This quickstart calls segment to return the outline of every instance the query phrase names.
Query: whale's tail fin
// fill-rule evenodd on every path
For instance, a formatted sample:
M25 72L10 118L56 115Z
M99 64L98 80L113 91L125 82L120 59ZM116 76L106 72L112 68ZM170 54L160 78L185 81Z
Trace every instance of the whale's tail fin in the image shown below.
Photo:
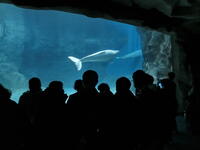
M73 62L74 62L75 65L78 71L80 71L82 67L82 63L80 59L77 58L72 56L68 56L69 59Z

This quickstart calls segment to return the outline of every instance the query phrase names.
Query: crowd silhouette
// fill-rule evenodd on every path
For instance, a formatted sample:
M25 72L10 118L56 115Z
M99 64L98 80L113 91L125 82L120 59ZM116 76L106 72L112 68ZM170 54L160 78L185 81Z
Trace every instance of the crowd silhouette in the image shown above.
M0 84L0 140L0 149L17 149L21 150L44 149L48 149L85 150L115 149L134 150L162 150L165 144L168 144L172 139L172 135L173 131L177 131L176 124L176 117L178 105L176 98L176 85L174 81L175 75L173 72L169 73L169 77L161 80L157 83L154 82L154 78L150 75L141 70L135 71L132 76L133 84L127 77L120 77L116 82L116 92L112 93L108 84L104 83L99 84L97 90L98 78L98 74L93 70L88 70L83 73L82 78L75 81L74 86L76 93L68 96L64 91L62 81L54 81L50 82L47 88L42 91L40 78L33 77L29 81L29 89L20 96L18 104L9 98L12 96L10 91ZM131 91L132 83L135 88L135 92Z

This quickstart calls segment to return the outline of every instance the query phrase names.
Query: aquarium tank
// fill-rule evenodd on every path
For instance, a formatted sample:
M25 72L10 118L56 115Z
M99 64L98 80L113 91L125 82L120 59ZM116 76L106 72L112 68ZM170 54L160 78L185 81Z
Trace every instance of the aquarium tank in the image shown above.
M37 77L41 78L43 90L52 80L59 80L63 82L65 88L65 92L69 95L74 92L73 87L74 81L81 78L83 72L89 69L95 70L99 75L99 83L105 82L109 84L113 92L115 92L115 80L122 76L128 77L131 81L131 74L138 69L142 69L143 59L140 42L140 36L135 26L98 18L92 18L82 15L50 10L36 10L20 8L13 5L4 4L0 4L0 83L12 91L12 99L17 102L21 94L28 89L28 80L33 77Z

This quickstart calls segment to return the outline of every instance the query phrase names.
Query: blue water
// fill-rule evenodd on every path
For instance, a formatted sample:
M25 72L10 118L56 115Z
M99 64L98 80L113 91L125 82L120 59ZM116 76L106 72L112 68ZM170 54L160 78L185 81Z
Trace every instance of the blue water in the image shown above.
M109 84L114 93L115 89L115 83L116 79L122 76L126 76L130 79L133 72L138 69L142 69L143 59L142 55L136 58L118 59L116 57L121 57L134 51L141 50L140 36L137 30L134 26L97 18L91 18L81 15L64 12L49 10L35 10L20 8L10 5L0 4L0 56L0 83L1 83L13 91L12 99L17 101L22 92L26 91L28 79L34 76L39 77L42 81L43 89L47 86L50 81L57 80L63 81L66 93L69 95L74 92L73 87L74 80L81 78L83 72L89 69L96 70L99 75L99 83L104 82L110 83ZM73 56L77 58L81 58L99 51L106 50L106 49L119 50L119 52L113 59L102 62L89 62L83 63L82 69L78 72L73 62L66 57ZM3 70L6 63L8 67L9 73Z

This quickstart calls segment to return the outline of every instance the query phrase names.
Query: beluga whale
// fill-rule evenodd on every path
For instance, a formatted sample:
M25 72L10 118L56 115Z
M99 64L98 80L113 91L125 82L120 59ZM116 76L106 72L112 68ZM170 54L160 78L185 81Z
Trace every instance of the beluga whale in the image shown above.
M80 59L73 56L68 56L68 57L75 65L78 71L80 71L82 67L82 64L85 62L106 62L110 61L116 57L116 56L119 52L119 50L114 50L106 49L108 50L104 50L96 52L81 58Z

